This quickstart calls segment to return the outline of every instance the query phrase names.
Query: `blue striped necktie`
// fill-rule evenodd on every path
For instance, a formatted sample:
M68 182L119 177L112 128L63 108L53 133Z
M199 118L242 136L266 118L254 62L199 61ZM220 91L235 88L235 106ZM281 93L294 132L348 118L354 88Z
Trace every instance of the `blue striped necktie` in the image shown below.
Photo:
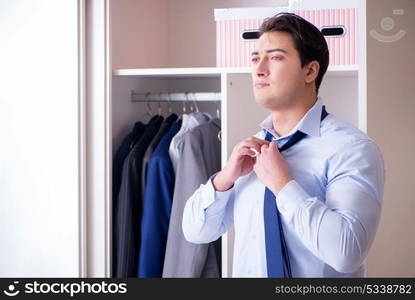
M279 214L275 195L266 186L265 190L264 201L264 225L265 233L266 255L268 277L275 278L292 277L289 257ZM289 148L298 142L306 136L306 134L298 130L279 150L281 152ZM322 109L321 120L323 120L328 114L323 105ZM268 131L265 138L268 141L272 141L272 136Z

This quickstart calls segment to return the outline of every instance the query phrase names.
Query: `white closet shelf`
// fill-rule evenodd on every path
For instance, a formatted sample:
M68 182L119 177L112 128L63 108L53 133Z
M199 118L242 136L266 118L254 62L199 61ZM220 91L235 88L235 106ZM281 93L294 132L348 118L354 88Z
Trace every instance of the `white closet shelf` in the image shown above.
M222 73L251 73L251 67L229 68L224 68L208 67L206 68L148 68L126 69L117 69L113 71L113 75L118 76L128 76L133 77L137 76L144 77L169 78L183 78L208 77L219 78ZM358 65L333 65L328 67L327 75L332 76L350 76L357 75L358 69Z
M118 76L130 76L153 77L164 78L179 77L183 78L192 77L220 77L221 71L219 68L160 68L148 69L145 68L141 69L118 69L113 71L113 75Z
M332 76L336 76L334 77L341 76L353 76L358 74L358 70L359 70L357 63L356 65L329 65L327 72L327 75Z

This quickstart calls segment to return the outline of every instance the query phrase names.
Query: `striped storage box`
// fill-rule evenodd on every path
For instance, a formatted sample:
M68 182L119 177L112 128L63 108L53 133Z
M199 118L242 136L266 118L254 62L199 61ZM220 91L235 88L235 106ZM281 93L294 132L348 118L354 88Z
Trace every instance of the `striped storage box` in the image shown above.
M249 34L258 30L258 29L265 18L270 17L280 12L287 11L289 8L279 7L264 7L260 8L243 8L215 9L216 33L216 57L217 67L245 67L250 66L250 59L251 53L254 49L256 39L249 39ZM291 10L290 11L299 15L313 24L323 32L329 47L330 59L329 65L352 65L357 64L357 23L358 19L357 12L357 7L328 8ZM328 35L326 34L341 33L340 35Z

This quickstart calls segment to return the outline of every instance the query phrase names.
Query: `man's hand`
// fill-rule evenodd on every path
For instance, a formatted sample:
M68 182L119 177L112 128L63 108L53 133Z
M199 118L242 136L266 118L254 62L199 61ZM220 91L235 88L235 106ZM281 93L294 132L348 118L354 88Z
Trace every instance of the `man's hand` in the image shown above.
M255 151L260 152L262 146L268 146L269 142L265 140L259 139L255 137L249 137L241 142L235 146L229 159L226 165L216 176L213 181L213 184L216 190L221 191L225 191L232 187L234 183L239 177L247 174L252 171L254 165L256 160L254 156L256 154L251 148L257 150Z
M254 166L254 170L258 177L261 182L273 192L276 197L279 192L288 182L292 180L288 167L287 163L279 151L275 142L271 143L262 145L260 152L256 158L256 162Z

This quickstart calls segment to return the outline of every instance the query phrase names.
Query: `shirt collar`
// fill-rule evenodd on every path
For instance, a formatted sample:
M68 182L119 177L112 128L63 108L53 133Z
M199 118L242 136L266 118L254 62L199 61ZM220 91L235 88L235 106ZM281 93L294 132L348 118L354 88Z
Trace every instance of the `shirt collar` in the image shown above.
M273 128L272 119L272 115L269 115L260 125L264 132L270 132L275 138L280 139L290 136L298 130L308 135L313 136L320 136L320 128L322 108L322 100L320 96L319 96L314 104L297 124L289 133L280 138Z

